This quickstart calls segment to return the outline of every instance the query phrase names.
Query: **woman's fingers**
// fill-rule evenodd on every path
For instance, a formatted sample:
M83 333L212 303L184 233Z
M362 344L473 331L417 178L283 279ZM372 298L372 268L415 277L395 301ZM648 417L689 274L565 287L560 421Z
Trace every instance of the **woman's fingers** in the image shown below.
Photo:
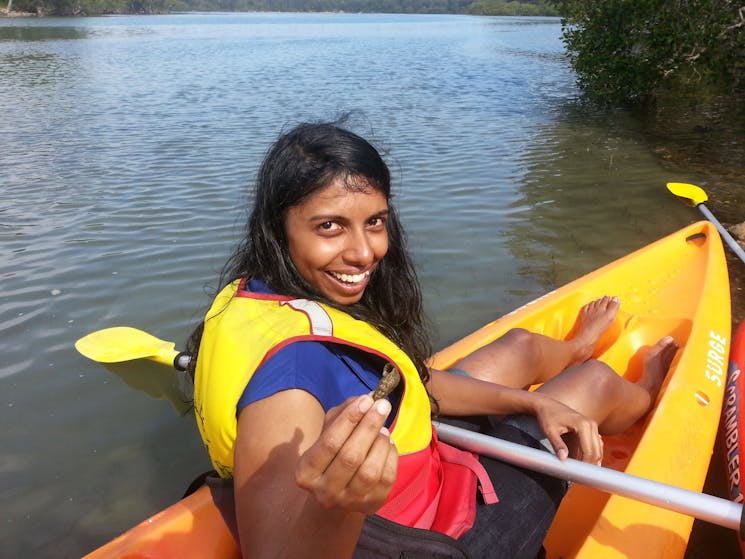
M569 448L564 440L560 431L555 431L547 429L544 433L552 446L558 458L563 460L569 457Z
M362 498L370 501L374 508L367 512L374 512L380 505L376 502L381 499L384 501L395 481L397 473L398 453L391 439L387 429L383 428L374 442L366 458L360 465L344 490L345 497L354 501Z
M334 460L323 474L323 486L330 494L332 503L347 507L364 507L365 512L374 512L384 501L393 483L381 479L390 454L397 452L390 441L390 436L387 429L382 428L391 409L391 404L386 400L377 400L360 421L356 429L352 432Z
M598 430L598 426L596 422L557 402L548 402L552 405L547 406L539 416L539 421L546 436L553 447L558 457L563 460L570 456L583 461L594 464L600 464L603 456L603 442Z
M326 415L322 432L318 439L301 457L300 465L306 477L313 478L324 473L337 456L346 441L362 419L372 406L373 402L371 397L365 395L349 399L342 404L328 411Z
M343 413L345 409L355 401L362 398L361 396L353 396L348 398L342 403L337 406L330 409L326 412L324 420L324 426L326 426L334 421Z
M381 436L387 438L386 434L380 432L391 409L390 403L386 400L378 400L366 412L338 450L336 456L324 473L326 483L333 487L343 488L347 486L371 453L375 443Z
M346 402L328 413L324 428L318 439L301 457L296 473L298 485L312 492L321 504L328 507L337 506L365 512L374 512L384 501L395 479L398 455L387 430L383 426L392 408L387 400L374 401L368 394Z
M581 459L585 462L593 464L600 465L602 461L603 451L603 443L602 438L599 433L597 423L590 420L585 420L577 431L579 442L580 450L582 454Z
M601 465L603 454L603 443L602 438L599 433L597 424L593 421L580 416L580 420L566 430L562 437L564 445L568 452L557 454L562 459L569 456L587 463Z

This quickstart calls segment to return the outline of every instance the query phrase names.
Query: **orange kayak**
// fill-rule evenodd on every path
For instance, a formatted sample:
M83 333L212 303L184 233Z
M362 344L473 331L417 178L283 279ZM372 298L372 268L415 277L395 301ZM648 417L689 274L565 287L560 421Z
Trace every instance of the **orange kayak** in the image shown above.
M621 308L613 325L600 341L594 357L607 363L619 374L634 381L641 373L641 358L645 349L667 334L673 336L680 347L653 410L624 435L606 438L603 466L694 491L701 491L706 477L718 427L726 378L730 331L730 306L728 277L722 245L716 229L706 221L689 226L570 283L485 326L432 356L432 366L443 369L516 326L562 339L567 337L583 304L606 294L620 296ZM684 555L694 518L627 498L574 484L562 503L545 543L549 559L680 558ZM148 519L86 556L90 559L190 557L221 559L240 557L239 551L206 486L197 492Z

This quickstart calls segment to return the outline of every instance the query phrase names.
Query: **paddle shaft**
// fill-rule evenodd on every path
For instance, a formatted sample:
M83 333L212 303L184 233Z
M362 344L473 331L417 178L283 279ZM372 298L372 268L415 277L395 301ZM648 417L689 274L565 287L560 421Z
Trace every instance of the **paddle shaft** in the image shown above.
M714 224L723 239L740 259L745 263L745 252L737 242L721 224L717 219L703 203L701 203L696 206L706 218Z
M460 448L558 478L569 480L601 490L637 500L697 518L708 522L739 531L743 538L743 505L721 498L688 490L572 459L560 460L550 453L481 434L439 422L434 422L440 440Z

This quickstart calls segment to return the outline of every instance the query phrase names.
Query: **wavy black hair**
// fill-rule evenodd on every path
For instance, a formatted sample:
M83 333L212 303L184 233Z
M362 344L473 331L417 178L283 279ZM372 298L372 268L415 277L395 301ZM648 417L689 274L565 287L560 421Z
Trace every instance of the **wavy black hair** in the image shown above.
M406 237L397 213L391 202L391 179L389 169L378 151L367 140L335 123L303 123L282 134L268 151L258 172L255 188L253 209L248 219L245 234L224 267L220 277L220 288L240 277L259 277L275 292L286 296L316 300L334 307L371 324L402 348L415 364L424 383L429 379L429 372L425 362L431 352L429 330L424 314L420 285L406 246ZM291 259L284 222L288 210L300 204L335 180L340 180L350 191L372 188L385 195L389 208L387 223L389 249L372 275L360 301L351 305L340 305L324 297L302 278ZM189 371L193 378L204 325L203 321L191 335L187 343L187 350L192 356Z

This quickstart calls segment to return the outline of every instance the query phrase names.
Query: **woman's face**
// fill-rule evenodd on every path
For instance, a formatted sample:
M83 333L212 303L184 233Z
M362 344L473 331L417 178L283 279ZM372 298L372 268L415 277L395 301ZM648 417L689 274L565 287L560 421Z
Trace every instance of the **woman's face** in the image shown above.
M384 194L367 185L363 179L354 178L356 188L352 191L347 189L343 181L337 179L316 193L303 203L288 210L285 219L285 227L292 261L301 275L318 293L335 302L344 305L353 304L360 300L369 281L370 275L388 250L388 237L386 225L388 214L388 204Z

